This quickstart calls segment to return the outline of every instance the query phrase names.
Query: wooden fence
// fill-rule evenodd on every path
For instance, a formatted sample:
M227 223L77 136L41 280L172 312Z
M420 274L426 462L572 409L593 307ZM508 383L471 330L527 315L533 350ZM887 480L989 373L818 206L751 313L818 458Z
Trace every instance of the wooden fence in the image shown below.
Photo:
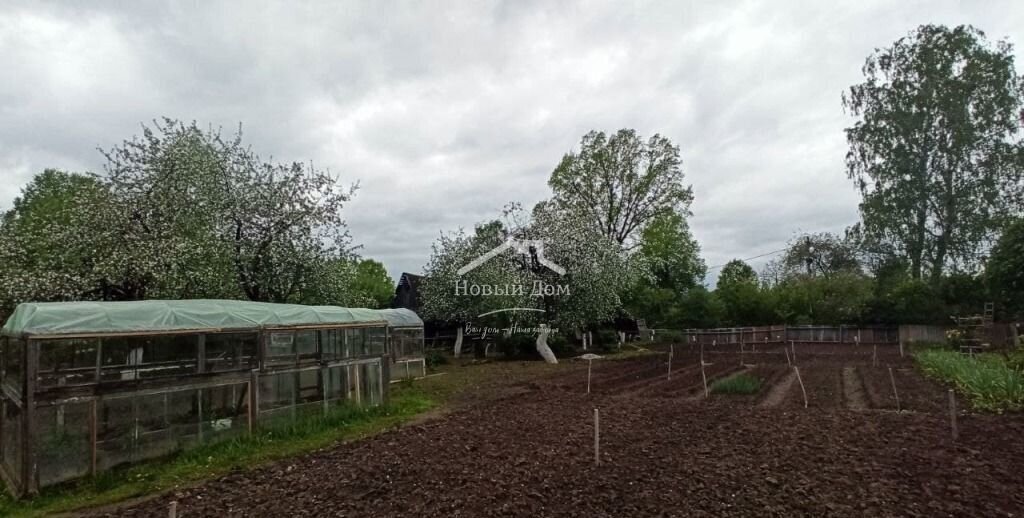
M806 326L773 325L769 326L706 329L686 329L681 331L684 342L728 344L753 343L786 343L790 342L815 343L863 343L894 344L899 342L899 328L895 326Z

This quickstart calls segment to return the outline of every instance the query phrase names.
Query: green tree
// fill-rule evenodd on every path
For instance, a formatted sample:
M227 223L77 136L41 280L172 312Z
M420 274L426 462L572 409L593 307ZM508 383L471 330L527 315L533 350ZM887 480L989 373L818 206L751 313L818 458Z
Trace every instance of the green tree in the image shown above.
M370 259L364 259L357 263L351 289L354 295L359 299L361 304L371 308L384 308L389 306L394 296L395 286L386 269L381 262Z
M166 119L143 128L142 134L103 152L107 160L104 175L88 176L46 171L36 177L4 220L0 250L0 286L7 305L29 300L70 300L77 299L132 300L147 298L239 298L277 302L346 301L349 276L337 267L351 261L353 254L341 209L356 187L343 188L331 174L300 164L281 164L262 160L242 143L240 132L226 140L216 131L203 131L195 125Z
M48 169L34 177L14 201L13 208L6 212L0 222L0 305L8 309L23 301L46 301L102 298L102 285L113 281L102 271L101 264L108 252L96 238L96 230L107 220L112 208L110 196L102 182L95 176Z
M581 329L613 318L622 305L619 295L632 280L631 268L617 244L599 233L584 219L553 204L541 202L528 215L515 203L505 209L506 224L499 221L478 225L472 237L462 233L442 236L434 245L421 288L424 316L431 318L490 326L499 318L513 319L518 326L547 326L564 330ZM537 351L549 362L557 361L546 343L547 335L540 332L536 344ZM556 271L539 261L542 256L564 271ZM469 269L464 268L485 255L486 260ZM547 286L556 291L537 290L537 285ZM461 339L456 337L456 355L461 347Z
M923 280L913 279L908 279L890 289L882 301L889 309L888 319L890 323L906 324L944 324L950 322L949 315L947 309L935 287Z
M691 234L684 216L678 213L664 213L655 217L643 230L638 251L638 255L647 265L657 287L670 289L676 292L682 292L702 284L706 273L706 265L699 255L700 246Z
M704 286L697 286L687 291L678 304L678 313L677 320L673 320L674 327L679 326L685 328L714 328L722 325L726 309L720 299L714 292L708 291Z
M748 264L738 259L733 259L724 265L720 272L717 283L717 289L730 289L736 286L745 285L752 285L756 286L758 282L758 277L756 271Z
M869 313L873 296L873 284L871 279L859 273L851 271L840 271L827 276L794 276L771 288L771 294L766 297L777 319L788 323L833 325L862 322Z
M968 26L948 27L926 25L867 58L863 70L866 81L853 86L843 97L843 106L859 119L846 131L848 140L847 171L862 193L860 230L867 239L909 259L911 278L922 279L927 273L935 285L947 266L976 266L978 245L990 238L1006 216L1019 208L1024 194L1021 142L1018 135L1022 80L1016 75L1011 45L1003 40L992 46L981 31Z
M598 232L627 250L639 245L640 233L655 217L666 214L687 214L693 198L692 188L683 184L684 179L678 147L665 137L654 135L645 142L634 130L623 129L610 136L602 132L591 131L582 138L579 151L567 153L553 172L548 182L554 193L553 201L562 210L579 215Z
M751 266L741 260L735 259L728 262L721 270L716 287L715 294L724 306L723 320L726 325L738 326L757 325L767 322L770 318L764 295L760 289L757 274Z
M795 238L788 243L786 252L781 259L781 265L784 276L789 277L802 275L819 276L828 278L841 272L859 272L861 268L857 255L855 245L842 237L827 232L807 234Z
M336 261L352 259L350 237L340 211L353 195L357 186L345 187L326 172L301 163L284 164L263 160L242 141L241 130L226 139L216 130L203 131L197 125L167 119L143 128L143 133L105 152L108 185L120 213L118 231L130 245L110 256L116 267L135 274L142 286L128 297L161 296L177 298L239 292L251 300L278 302L300 302L306 299L336 299L341 286L324 275Z
M987 263L985 275L990 291L998 303L1007 314L1012 317L1019 317L1024 311L1024 220L1017 220L1008 225L991 251L991 255Z
M706 270L704 262L699 256L699 245L690 233L686 220L681 214L667 213L653 219L642 232L640 245L632 259L645 275L637 275L636 281L623 295L623 303L633 316L645 319L650 326L676 328L684 318L683 310L680 306L688 291L702 284Z

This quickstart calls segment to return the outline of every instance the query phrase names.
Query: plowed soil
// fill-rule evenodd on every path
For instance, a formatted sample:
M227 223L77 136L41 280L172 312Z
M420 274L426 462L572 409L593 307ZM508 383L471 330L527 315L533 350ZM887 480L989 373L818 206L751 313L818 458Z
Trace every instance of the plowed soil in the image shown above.
M871 351L814 350L797 345L798 365L809 399L808 409L781 349L746 353L741 367L738 353L705 351L707 383L745 368L765 380L758 396L704 398L699 352L676 351L669 380L667 354L622 361L595 361L591 395L585 394L586 368L578 364L523 385L517 396L472 401L434 420L252 470L240 472L126 507L97 511L97 515L166 516L170 501L178 502L178 516L923 516L1019 516L1024 510L1024 480L1017 469L1024 456L1024 416L960 416L960 440L952 442L942 401L945 388L920 378L898 354L873 367ZM863 409L850 409L844 391L843 368L851 367L863 387ZM593 409L600 409L601 463L595 466L593 444ZM887 367L893 365L902 404L912 412L895 413Z

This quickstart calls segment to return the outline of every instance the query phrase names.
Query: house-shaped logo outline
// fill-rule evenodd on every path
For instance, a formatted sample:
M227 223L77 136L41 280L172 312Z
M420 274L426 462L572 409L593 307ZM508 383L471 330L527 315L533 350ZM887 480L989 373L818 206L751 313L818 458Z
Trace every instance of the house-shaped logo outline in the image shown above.
M517 253L524 254L529 254L532 246L536 252L536 256L539 263L549 269L561 276L565 274L565 269L559 265L547 259L544 254L544 242L540 240L521 240L509 237L506 241L457 270L457 274L461 276L471 271L487 262L487 261L509 249L514 249Z

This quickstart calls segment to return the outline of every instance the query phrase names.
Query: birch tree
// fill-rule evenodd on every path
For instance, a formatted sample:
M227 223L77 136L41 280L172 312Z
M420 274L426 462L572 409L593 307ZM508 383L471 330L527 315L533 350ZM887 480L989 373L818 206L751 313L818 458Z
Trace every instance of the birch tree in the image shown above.
M889 244L893 250L909 260L912 278L919 279L928 274L935 283L946 268L970 268L978 265L978 248L989 242L1007 216L1019 210L1024 193L1021 140L1018 132L1021 113L1021 78L1016 75L1011 45L1004 41L991 45L981 31L969 26L950 27L925 25L868 57L863 68L865 82L853 86L843 97L843 106L858 119L846 132L849 148L846 161L848 174L862 193L860 230L869 241Z

